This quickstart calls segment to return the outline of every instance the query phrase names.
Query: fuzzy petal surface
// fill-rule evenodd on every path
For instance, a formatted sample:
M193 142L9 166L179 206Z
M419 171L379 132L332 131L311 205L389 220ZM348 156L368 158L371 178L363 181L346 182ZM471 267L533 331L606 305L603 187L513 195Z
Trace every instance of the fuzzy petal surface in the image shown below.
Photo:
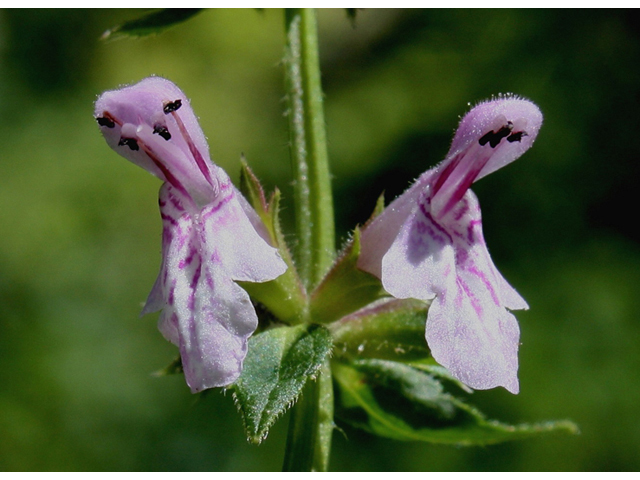
M209 388L230 385L240 376L247 349L247 341L257 327L257 315L248 295L235 281L263 282L275 279L288 268L276 249L269 244L265 228L256 213L233 185L225 172L210 161L207 142L187 98L179 88L168 80L158 77L150 77L134 85L103 93L95 104L95 117L108 144L118 153L164 181L159 198L160 211L163 224L161 269L143 310L143 314L160 310L159 329L166 338L179 347L187 383L194 393Z
M227 385L234 382L240 374L247 347L247 340L257 327L257 316L247 293L236 284L235 280L261 282L276 278L287 269L274 247L270 246L255 232L238 201L235 189L228 183L219 199L193 215L184 207L179 192L169 185L164 185L159 196L164 227L163 238L163 263L159 277L149 298L150 303L161 301L163 310L159 323L159 329L168 340L179 346L187 382L193 393L209 388ZM146 310L159 306L148 303Z
M507 309L527 309L527 303L499 272L492 261L483 236L481 214L477 199L469 187L476 180L515 160L531 146L541 126L542 116L538 108L530 102L516 97L503 97L477 105L462 119L445 160L436 167L426 172L402 195L362 230L359 268L379 277L385 289L396 298L413 298L432 301L427 316L425 335L434 359L449 369L454 376L472 388L485 389L502 386L514 394L519 392L517 373L518 363L519 328L515 318Z

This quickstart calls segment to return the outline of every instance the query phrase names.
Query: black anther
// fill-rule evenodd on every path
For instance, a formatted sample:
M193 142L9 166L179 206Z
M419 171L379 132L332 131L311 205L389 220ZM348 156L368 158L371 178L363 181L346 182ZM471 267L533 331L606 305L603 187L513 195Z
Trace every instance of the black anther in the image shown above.
M171 136L170 132L168 131L167 127L166 127L162 125L156 125L154 128L153 133L159 135L166 140L170 140Z
M105 113L103 117L97 117L96 119L99 125L101 126L105 126L109 128L114 128L115 124L115 123L112 118L111 118Z
M492 148L494 148L500 143L502 139L509 136L513 128L513 123L509 120L506 125L502 126L497 132L490 131L484 135L479 139L479 145L483 146L488 143L489 143Z
M519 142L521 141L523 136L528 136L527 132L523 131L519 132L512 133L508 138L507 136L507 141L511 143L515 142Z
M135 151L139 151L139 146L136 139L132 138L123 138L125 137L121 138L118 144L120 146L128 146L131 150Z
M182 103L181 99L178 99L173 102L166 102L163 107L163 111L165 114L169 114L173 112L178 110L182 105Z

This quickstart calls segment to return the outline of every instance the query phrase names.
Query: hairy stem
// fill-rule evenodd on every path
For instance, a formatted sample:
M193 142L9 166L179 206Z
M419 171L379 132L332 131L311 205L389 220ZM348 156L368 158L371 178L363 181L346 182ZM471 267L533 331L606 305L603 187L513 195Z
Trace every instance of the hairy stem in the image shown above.
M303 282L309 290L318 284L333 261L335 254L335 235L333 203L327 152L322 90L320 77L316 15L314 9L287 9L285 18L286 24L287 44L284 58L292 161L294 181L294 195L297 239L296 262Z
M283 471L327 471L330 457L332 435L334 427L333 418L334 403L331 370L327 359L316 381L309 379L296 405L292 408L287 441L283 466Z

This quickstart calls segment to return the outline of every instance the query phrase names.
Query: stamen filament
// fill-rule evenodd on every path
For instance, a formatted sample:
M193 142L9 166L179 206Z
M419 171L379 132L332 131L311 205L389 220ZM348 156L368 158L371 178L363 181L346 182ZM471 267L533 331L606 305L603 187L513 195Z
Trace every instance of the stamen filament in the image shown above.
M147 155L160 170L163 174L168 182L182 193L184 194L185 198L187 198L193 203L191 196L186 189L182 184L159 159L152 150L143 140L138 137L138 144Z
M473 162L473 166L465 175L455 188L454 192L449 198L444 207L436 216L440 218L448 213L464 196L466 192L478 176L480 172L488 162L492 155L485 155L478 160Z
M207 181L213 188L217 190L217 184L214 184L208 167L204 159L201 154L197 149L183 122L175 110L170 112L175 120L182 135L189 148L190 151L195 160L198 167Z

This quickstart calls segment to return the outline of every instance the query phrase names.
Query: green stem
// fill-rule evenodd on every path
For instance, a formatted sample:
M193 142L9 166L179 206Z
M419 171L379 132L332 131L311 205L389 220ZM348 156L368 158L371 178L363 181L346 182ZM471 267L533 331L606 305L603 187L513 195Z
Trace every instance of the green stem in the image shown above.
M318 284L332 263L335 255L335 234L333 204L328 159L319 64L317 25L314 9L286 9L286 24L287 44L285 53L286 81L291 148L294 182L294 195L297 239L296 260L302 281L309 290Z
M333 417L334 400L333 395L333 383L329 362L325 361L317 380L308 380L298 401L292 409L291 414L283 467L283 471L327 471L330 457L332 433L334 428Z
M335 234L333 204L328 159L319 64L317 24L314 9L287 9L285 17L287 41L284 59L293 174L297 242L295 258L302 282L309 292L319 283L333 262L335 255ZM333 428L333 387L330 367L327 361L316 380L308 380L298 401L292 409L283 467L283 471L326 471L328 466Z

